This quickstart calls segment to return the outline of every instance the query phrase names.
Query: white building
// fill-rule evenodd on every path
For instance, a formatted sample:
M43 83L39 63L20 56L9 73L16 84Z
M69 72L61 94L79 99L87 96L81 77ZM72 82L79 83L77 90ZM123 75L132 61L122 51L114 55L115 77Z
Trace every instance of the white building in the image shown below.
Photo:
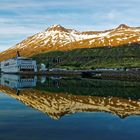
M42 63L41 66L40 71L46 71L47 69L46 70L46 65Z
M13 73L28 72L37 72L37 66L36 61L29 58L20 57L17 57L4 61L1 62L1 72L6 73Z

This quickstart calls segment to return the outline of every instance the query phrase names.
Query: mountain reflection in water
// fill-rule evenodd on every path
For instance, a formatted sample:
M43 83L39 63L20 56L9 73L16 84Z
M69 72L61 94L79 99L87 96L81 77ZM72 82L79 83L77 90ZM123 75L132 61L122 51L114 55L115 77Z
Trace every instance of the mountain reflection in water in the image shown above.
M44 77L29 76L9 75L2 75L1 80L0 91L6 94L11 96L16 99L19 100L25 104L41 111L47 114L54 119L60 119L62 116L79 112L107 112L112 113L124 118L130 115L140 115L140 100L139 102L140 97L139 93L140 89L140 82L118 81L110 81L90 79L73 78L51 77L50 78Z

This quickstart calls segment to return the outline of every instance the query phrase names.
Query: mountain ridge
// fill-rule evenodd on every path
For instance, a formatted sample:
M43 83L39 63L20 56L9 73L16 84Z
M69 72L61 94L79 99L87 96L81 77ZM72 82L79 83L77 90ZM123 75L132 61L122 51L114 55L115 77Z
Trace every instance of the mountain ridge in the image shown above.
M108 46L110 47L114 47L126 44L136 43L140 43L140 27L131 27L127 25L123 24L120 25L116 28L103 31L88 31L80 32L73 29L68 29L58 24L59 25L54 25L48 28L44 31L31 36L19 43L5 51L1 53L0 54L0 61L8 59L15 56L16 52L16 51L20 51L21 55L26 56L31 56L44 52L54 51L59 50L64 51L71 50L77 48L89 48L104 47Z

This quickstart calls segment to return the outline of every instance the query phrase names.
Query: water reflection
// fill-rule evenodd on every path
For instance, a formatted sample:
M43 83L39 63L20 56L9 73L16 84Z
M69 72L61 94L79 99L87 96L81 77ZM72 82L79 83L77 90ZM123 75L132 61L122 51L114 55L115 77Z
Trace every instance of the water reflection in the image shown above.
M108 112L120 116L122 119L130 115L140 115L140 100L139 102L140 97L139 93L140 87L140 83L136 82L112 81L108 81L88 79L74 78L51 77L47 78L48 77L39 77L33 76L31 77L15 75L2 75L1 80L0 91L5 93L22 102L27 105L39 110L47 114L54 119L60 119L62 116L79 112Z
M1 85L10 87L11 88L18 90L21 89L25 88L34 87L36 86L37 78L36 76L32 76L18 75L14 75L2 74L1 77Z

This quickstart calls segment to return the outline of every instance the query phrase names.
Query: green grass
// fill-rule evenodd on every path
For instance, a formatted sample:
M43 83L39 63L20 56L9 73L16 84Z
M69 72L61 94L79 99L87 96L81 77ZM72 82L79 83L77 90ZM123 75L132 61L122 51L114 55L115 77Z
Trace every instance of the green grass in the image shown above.
M109 48L109 47L96 48L84 49L78 49L67 51L57 51L39 54L35 56L33 56L33 59L36 59L38 64L44 63L45 64L49 67L51 68L53 67L71 69L86 69L105 68L123 68L140 67L140 45L138 44L131 44L131 46L126 45L122 46Z

